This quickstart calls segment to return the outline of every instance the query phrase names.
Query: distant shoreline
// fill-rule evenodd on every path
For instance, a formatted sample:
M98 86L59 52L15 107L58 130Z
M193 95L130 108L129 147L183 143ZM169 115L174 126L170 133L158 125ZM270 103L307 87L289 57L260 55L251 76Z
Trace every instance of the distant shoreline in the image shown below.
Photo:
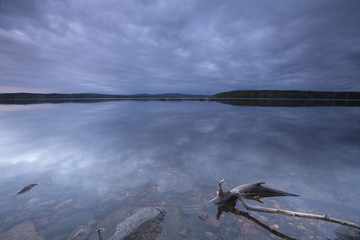
M143 94L127 95L107 94L85 93L66 94L62 93L44 93L46 94L40 93L0 93L0 101L3 100L46 100L79 99L151 99L174 98L200 98L211 97L211 95L200 95L180 94L176 93L160 94Z
M165 94L148 94L126 95L115 95L87 93L71 94L57 94L52 93L48 94L34 93L6 93L0 94L0 104L13 105L43 104L46 103L54 104L63 103L93 103L111 101L124 101L128 100L139 101L151 101L174 102L190 101L205 102L214 102L237 106L283 107L339 106L360 107L360 92L327 92L305 91L264 90L258 90L254 91L237 91L225 92L213 95L194 95L173 93Z
M288 90L236 90L234 91L225 92L219 93L214 95L214 98L239 99L282 99L286 100L291 99L299 99L303 100L310 99L337 100L341 99L346 100L360 100L360 92L344 92L336 91L338 92L332 91L310 91Z
M71 100L84 99L82 100L93 99L142 99L173 100L191 100L189 99L198 100L223 99L268 99L287 100L291 99L302 100L355 100L360 100L360 92L343 92L321 91L309 91L287 90L234 90L236 91L223 92L212 95L190 94L171 93L159 94L138 94L130 95L108 94L84 93L67 94L61 93L0 93L0 101L3 100L62 100L64 99Z
M245 106L268 107L360 107L360 100L337 99L333 100L325 99L290 99L248 98L184 98L85 98L63 98L61 99L31 99L3 100L0 99L0 105L22 105L45 104L68 104L66 103L82 104L109 102L135 101L142 102L154 101L167 103L184 102L200 102L207 103L209 102L237 106Z

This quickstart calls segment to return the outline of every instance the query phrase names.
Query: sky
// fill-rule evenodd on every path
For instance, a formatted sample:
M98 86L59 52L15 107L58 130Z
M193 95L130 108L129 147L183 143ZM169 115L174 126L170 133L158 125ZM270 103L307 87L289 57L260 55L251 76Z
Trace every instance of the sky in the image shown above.
M275 89L349 91L360 91L360 1L356 0L272 0L140 0L0 0L0 92L40 92L77 93L82 92L127 94L144 93L170 93L209 94L238 89Z

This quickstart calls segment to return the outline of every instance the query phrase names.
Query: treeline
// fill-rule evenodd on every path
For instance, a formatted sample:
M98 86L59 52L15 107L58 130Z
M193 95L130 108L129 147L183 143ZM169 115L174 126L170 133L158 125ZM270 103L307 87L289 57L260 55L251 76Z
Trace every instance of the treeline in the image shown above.
M127 97L124 95L114 95L94 94L90 93L70 94L50 93L51 94L31 93L4 93L0 94L0 99L13 100L32 100L53 99L75 99L79 98L83 99L90 98L118 98Z
M319 99L311 100L287 99L289 100L277 99L227 99L221 98L223 99L216 99L215 101L220 103L232 105L237 106L247 106L270 107L335 107L333 106L342 107L360 107L360 101L340 100L323 100Z
M286 90L235 90L237 91L232 91L215 94L214 96L202 95L192 95L175 93L159 94L141 94L129 95L107 94L83 93L70 94L54 93L47 94L35 93L0 93L0 101L7 101L11 100L15 101L22 100L30 100L34 101L49 100L78 99L151 99L162 99L166 98L175 99L188 99L205 98L226 99L231 98L235 99L244 98L255 98L253 99L261 98L284 99L324 99L335 100L339 99L348 100L360 100L360 92L339 92L317 91L308 91Z
M205 97L202 95L192 95L172 93L164 94L147 94L125 95L104 94L86 93L69 94L55 93L46 94L36 93L2 93L0 96L0 100L40 100L73 99L101 99L122 98L120 99L127 98L155 99L168 98L187 98L192 97L190 98Z
M294 99L360 99L360 92L341 92L319 91L309 91L287 90L235 90L237 91L232 91L219 93L214 95L214 98L273 98Z

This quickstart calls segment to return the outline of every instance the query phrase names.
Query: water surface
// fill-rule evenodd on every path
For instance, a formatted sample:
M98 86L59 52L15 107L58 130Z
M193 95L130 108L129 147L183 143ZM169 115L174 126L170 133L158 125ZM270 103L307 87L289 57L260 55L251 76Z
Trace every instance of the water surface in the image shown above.
M301 195L298 197L290 197L265 199L263 206L323 214L360 224L360 118L360 107L266 107L234 106L213 102L202 102L120 101L111 102L20 105L0 105L0 233L29 220L34 224L36 232L46 239L65 239L78 225L89 225L92 229L91 239L96 239L95 229L109 223L112 213L123 214L123 218L145 206L164 206L169 214L165 217L168 236L177 239L277 239L277 237L245 218L228 213L223 214L219 221L212 219L204 221L197 217L197 211L205 211L212 217L216 216L217 210L215 206L199 207L215 196L218 181L225 178L224 188L229 189L241 184L265 181L268 186ZM252 212L252 216L280 232L294 238L303 239L336 239L334 232L338 225L315 220L301 219L271 214ZM15 195L17 191L29 183L40 183L24 195ZM111 236L116 229L106 228L105 236Z

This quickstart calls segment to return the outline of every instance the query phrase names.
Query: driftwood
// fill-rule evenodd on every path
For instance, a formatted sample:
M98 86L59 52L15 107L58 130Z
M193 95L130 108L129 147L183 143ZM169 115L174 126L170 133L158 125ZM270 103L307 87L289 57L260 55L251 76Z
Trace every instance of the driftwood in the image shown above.
M260 183L243 185L235 188L229 191L223 192L221 185L223 180L219 182L219 191L216 198L213 199L212 202L217 205L223 206L228 209L233 209L235 206L238 199L247 210L260 212L280 214L289 216L307 218L321 220L335 223L355 228L360 229L360 225L354 223L341 220L329 217L326 215L320 215L298 212L272 208L258 207L248 205L244 198L256 200L262 202L258 199L265 197L282 196L298 196L296 195L261 186L263 182Z
M291 211L272 208L258 207L252 206L246 203L245 199L239 193L238 198L246 209L248 210L261 212L272 213L280 214L289 216L307 218L321 220L335 223L355 228L360 229L360 225L358 225L354 223L341 220L329 217L326 215L319 215L306 213Z
M242 216L248 219L261 227L266 230L279 237L283 239L290 240L295 240L297 239L288 236L280 232L279 232L260 221L249 214L249 213L238 210L233 207L231 208L227 208L223 206L219 206L218 208L217 219L219 219L223 211L224 212L230 212L236 215Z

